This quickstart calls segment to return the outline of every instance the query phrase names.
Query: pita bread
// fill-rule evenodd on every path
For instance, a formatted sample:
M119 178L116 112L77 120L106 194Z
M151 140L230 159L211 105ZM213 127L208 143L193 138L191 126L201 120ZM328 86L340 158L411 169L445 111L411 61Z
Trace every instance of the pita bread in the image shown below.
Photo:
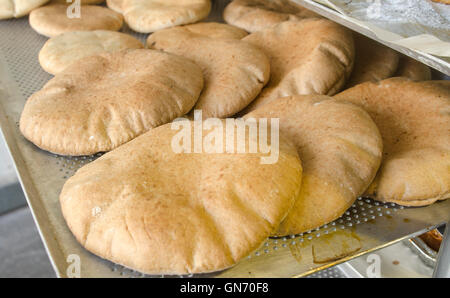
M105 53L80 59L50 80L41 90L33 94L26 102L20 121L21 132L26 138L42 149L62 155L88 155L111 150L153 128L168 122L187 113L196 102L203 86L201 69L185 58L152 50L139 49L110 53Z
M335 23L325 19L316 19L312 18L294 22L284 22L265 30L253 33L242 39L261 48L271 60L271 77L269 82L258 97L252 102L246 110L247 112L268 103L281 97L302 94L320 94L333 95L341 89L352 70L354 55L353 39L350 31Z
M384 148L384 154L382 164L376 178L367 193L378 200L409 206L421 206L430 204L436 201L449 198L450 194L450 92L450 81L437 81L415 82L401 78L392 78L375 83L363 83L338 94L335 98L352 102L361 106L370 114L379 128L383 138Z
M203 69L205 83L205 87L194 109L202 110L203 117L208 118L212 117L223 118L231 116L245 108L260 92L269 79L270 71L270 61L259 48L240 40L230 39L209 38L201 34L194 33L195 30L189 30L190 26L182 26L158 31L149 36L147 43L148 47L183 56L193 61Z
M121 7L125 20L129 27L135 31L143 33L148 33L175 26L193 23L197 22L207 17L211 9L211 4L210 0L163 0L123 0Z
M393 76L397 69L399 58L399 54L395 51L375 41L360 34L354 34L355 46L355 61L352 73L345 87L348 88L367 81L379 81Z
M206 37L212 38L231 39L241 39L249 34L246 31L231 25L221 23L211 22L201 22L197 23L183 26L184 29L190 32Z
M272 164L260 164L261 153L248 154L174 153L171 143L178 132L171 129L171 123L154 129L83 167L65 183L60 196L62 212L70 230L86 249L101 257L130 268L149 274L178 274L203 273L225 269L235 264L260 246L265 239L274 231L292 206L294 197L298 192L301 180L301 165L294 147L280 139L279 162ZM248 138L248 142L257 142L256 139Z
M289 0L273 0L269 1L259 0L234 0L226 7L223 14L224 20L228 23L243 29L249 32L254 32L259 31L285 21L297 21L304 18L319 17L321 16Z
M19 18L26 15L31 11L36 8L43 5L50 0L0 0L0 19Z
M109 8L117 12L122 14L123 13L122 8L123 0L106 0L106 1L108 8Z
M79 31L67 32L49 39L44 45L39 54L39 61L43 69L49 73L54 74L58 73L62 71L71 64L82 58L105 52L115 52L127 49L134 49L143 48L144 46L139 40L129 35L120 32L100 30L94 31Z
M84 5L81 7L80 18L69 18L67 15L68 6L61 4L47 5L34 10L30 14L29 21L32 28L40 34L51 37L67 32L74 31L82 31L105 30L117 31L122 27L123 17L119 14L105 7L90 5Z
M99 4L100 4L104 2L104 0L80 0L81 5ZM75 2L75 0L52 0L53 3L57 3L69 5L74 3L72 2ZM71 2L68 2L69 1Z
M422 81L431 80L431 72L430 68L426 65L414 59L404 55L402 55L399 62L398 68L396 72L395 76L405 77L415 81Z
M376 125L364 110L353 104L336 100L330 97L322 95L300 95L278 99L246 115L245 118L280 118L280 133L294 142L302 162L303 170L301 188L294 205L276 233L277 236L302 233L321 226L336 219L342 215L367 188L375 176L381 160L382 152L382 140Z

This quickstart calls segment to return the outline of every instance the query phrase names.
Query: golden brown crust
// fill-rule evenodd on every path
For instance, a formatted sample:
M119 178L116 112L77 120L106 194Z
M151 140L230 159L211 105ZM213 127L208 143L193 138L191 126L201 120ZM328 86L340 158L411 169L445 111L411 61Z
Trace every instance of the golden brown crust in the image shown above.
M450 5L450 0L432 0L433 2L446 4L449 5Z
M355 47L355 61L352 73L346 84L345 88L349 88L361 83L369 81L379 81L393 76L397 69L399 62L399 54L395 51L379 43L360 34L354 33Z
M233 0L225 9L223 15L226 22L250 32L255 32L285 21L297 21L304 18L319 17L321 16L289 0L273 0L269 1L259 0Z
M106 0L106 1L108 8L109 8L121 14L123 13L122 7L123 1L124 0Z
M52 74L58 73L62 71L71 64L82 58L106 52L115 52L128 49L136 49L145 47L142 43L131 35L113 31L99 30L93 31L79 31L67 32L51 38L45 43L39 54L39 60L40 64L44 70Z
M66 182L60 196L62 212L69 227L79 242L88 250L101 257L148 274L177 274L202 273L220 270L230 267L259 247L264 240L275 230L293 204L293 200L299 189L301 180L301 165L294 147L281 139L278 163L261 165L260 159L263 154L250 154L174 153L170 143L178 130L172 130L169 123L143 135L85 166ZM256 142L256 139L247 138L249 142Z
M353 68L354 52L353 38L350 31L335 23L325 19L316 19L312 18L296 21L284 22L265 30L253 33L242 39L261 48L271 60L271 77L269 82L258 97L254 100L246 110L248 112L254 109L281 97L303 94L321 94L332 95L338 92L344 85Z
M426 65L414 59L404 55L400 57L398 68L394 76L405 77L415 81L422 81L431 80L431 72L430 68Z
M69 18L67 15L67 6L62 4L53 4L33 10L30 14L29 23L33 29L40 34L51 37L67 32L74 31L81 31L104 30L119 31L123 23L123 18L121 15L114 11L104 7L92 5L82 5L80 13L80 18Z
M281 98L266 105L246 115L246 118L255 117L280 118L280 133L294 142L302 162L303 170L302 187L293 207L278 229L276 235L298 234L318 227L334 220L343 214L364 191L369 185L375 176L381 160L382 148L382 141L376 125L365 111L357 106L350 103L338 101L330 97L322 95L306 95Z
M211 9L211 0L186 0L182 1L178 0L126 0L122 2L121 9L128 26L135 31L143 33L148 33L180 25L195 23L207 17Z
M148 47L183 56L193 61L201 67L204 73L205 87L194 109L202 110L203 117L207 118L211 117L222 118L232 116L247 106L261 91L264 85L268 82L270 73L270 61L261 49L251 44L237 39L223 39L217 37L225 35L222 26L219 31L214 23L202 24L201 30L195 25L180 26L158 31L149 36L147 43ZM230 34L225 28L226 36ZM208 36L217 36L212 39ZM226 29L230 25L224 25ZM207 26L208 30L203 27Z
M24 16L31 12L32 10L45 4L50 0L29 0L25 1L9 0L0 0L0 19L19 18Z
M45 150L64 155L85 155L111 150L153 128L168 122L187 113L196 102L203 86L202 70L191 61L181 57L154 50L138 49L111 53L107 53L83 58L54 77L39 91L35 93L27 100L20 119L20 128L23 135L37 146Z
M439 200L447 199L450 195L450 135L449 131L450 123L450 81L433 81L415 82L402 78L392 78L375 83L364 83L339 93L335 98L352 102L361 106L370 114L379 128L383 138L384 150L383 160L379 171L368 193L378 200L397 203L402 205L415 206L427 205Z
M432 249L437 252L438 251L439 251L440 246L443 239L442 234L436 229L435 229L418 236L421 239Z
M80 0L81 5L102 4L105 0ZM55 3L68 5L72 4L70 2L68 4L67 0L51 0L52 3ZM71 0L72 3L75 2Z
M249 34L246 31L234 26L226 24L213 22L201 22L197 23L183 26L182 28L190 32L204 37L226 39L241 39Z

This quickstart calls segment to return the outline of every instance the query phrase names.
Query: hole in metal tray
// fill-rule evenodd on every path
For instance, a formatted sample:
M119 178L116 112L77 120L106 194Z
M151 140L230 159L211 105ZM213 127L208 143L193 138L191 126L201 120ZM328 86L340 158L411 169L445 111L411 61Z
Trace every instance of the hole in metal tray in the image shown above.
M346 277L336 266L330 268L324 269L313 274L307 276L306 278L341 278Z

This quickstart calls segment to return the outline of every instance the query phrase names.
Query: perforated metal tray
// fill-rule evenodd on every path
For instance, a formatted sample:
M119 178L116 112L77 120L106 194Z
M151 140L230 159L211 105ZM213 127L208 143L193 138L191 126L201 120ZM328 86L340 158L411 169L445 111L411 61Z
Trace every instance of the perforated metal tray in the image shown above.
M57 275L63 277L67 276L68 256L75 254L81 258L81 277L140 277L144 275L101 259L89 253L79 245L67 227L62 216L58 200L59 193L65 181L81 166L93 160L99 156L71 157L58 156L40 150L22 137L18 128L18 121L26 99L33 93L41 88L51 77L40 68L38 61L38 53L46 39L36 33L29 27L27 17L16 20L0 21L0 126L15 164L17 172L43 241ZM449 220L450 216L450 200L438 203L422 208L405 208L392 204L383 204L367 199L360 198L339 220L307 233L276 239L269 239L256 251L231 269L207 275L222 277L294 277L303 276L327 268L355 257L428 230ZM213 11L209 21L220 21L223 8L226 1L214 1ZM132 34L143 40L145 35Z

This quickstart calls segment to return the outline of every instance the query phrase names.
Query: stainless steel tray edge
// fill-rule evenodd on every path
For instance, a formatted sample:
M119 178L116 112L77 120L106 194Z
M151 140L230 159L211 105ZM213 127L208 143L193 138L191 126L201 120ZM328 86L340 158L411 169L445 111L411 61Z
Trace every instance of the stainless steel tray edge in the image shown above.
M8 97L11 100L15 100L13 94L6 89L17 89L16 83L7 75L6 71L8 68L2 56L0 54L0 131L6 143L8 150L13 161L14 167L26 199L29 206L39 234L43 242L45 248L49 256L50 261L58 277L62 276L60 270L61 266L60 261L63 260L60 247L55 239L53 230L46 224L45 209L43 206L23 158L13 133L12 132L14 124L11 119L5 111L4 102Z

